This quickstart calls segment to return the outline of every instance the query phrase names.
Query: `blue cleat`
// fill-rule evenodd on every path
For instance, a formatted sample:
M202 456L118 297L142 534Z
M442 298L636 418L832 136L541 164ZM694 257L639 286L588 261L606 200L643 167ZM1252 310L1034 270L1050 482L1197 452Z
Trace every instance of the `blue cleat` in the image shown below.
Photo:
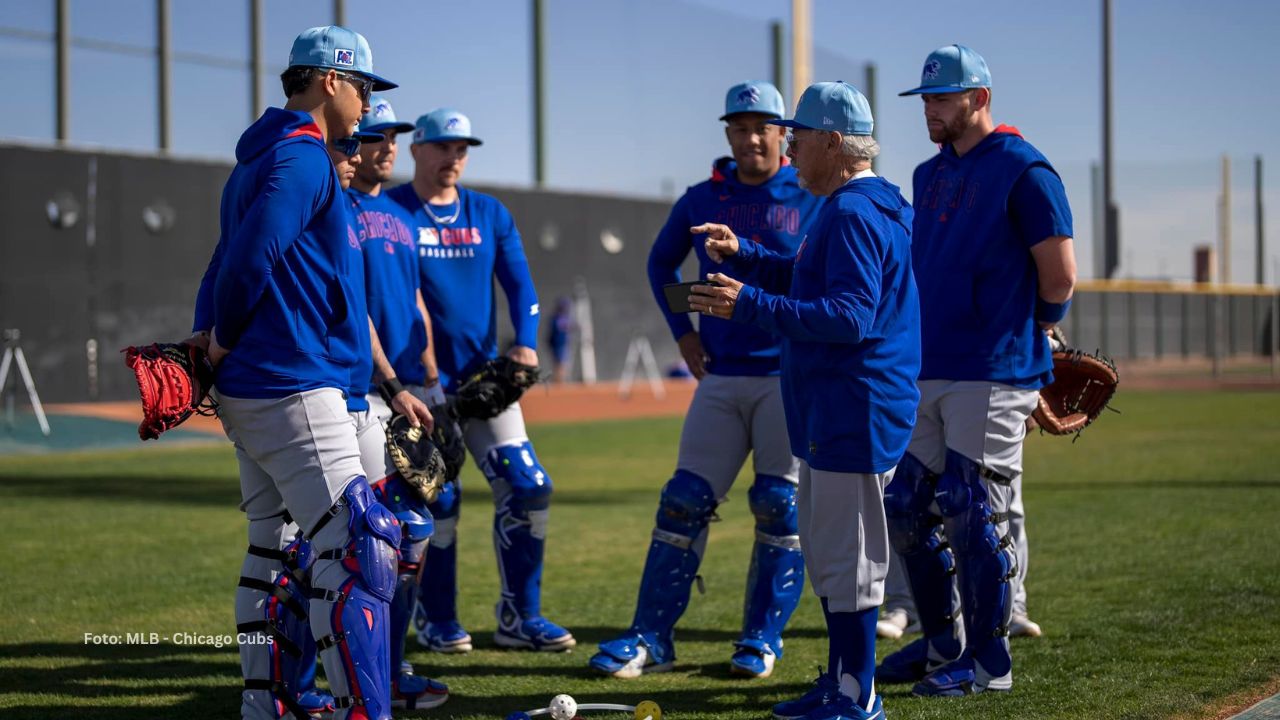
M576 646L576 640L568 630L540 616L525 618L504 618L500 615L498 628L494 635L494 642L500 647L552 652L566 651Z
M957 697L975 693L975 675L973 661L970 657L963 657L931 672L913 687L912 694L923 697Z
M842 697L839 691L838 683L819 668L819 674L815 681L815 686L798 699L780 702L774 705L772 709L774 718L778 720L799 720L835 701L837 697Z
M445 703L449 698L448 686L443 683L410 673L402 672L393 682L391 695L392 699L391 707L412 710L423 710L437 707Z
M914 683L924 678L931 670L931 664L928 653L928 644L926 638L919 638L897 651L885 657L875 671L875 681L884 684Z
M335 704L333 695L314 689L301 693L298 697L298 705L313 718L331 718L335 710Z
M817 708L805 716L803 720L885 720L886 716L883 709L880 695L875 695L870 712L858 706L854 700L843 694L837 694L833 700Z
M632 631L613 640L603 642L599 644L600 650L589 660L589 666L594 670L603 674L624 679L634 678L646 673L657 673L669 671L674 667L674 648L670 641L657 639L650 634L642 634Z
M423 628L416 634L419 645L431 651L443 653L466 653L471 651L473 647L471 637L456 619L439 622L427 622Z
M739 645L731 658L730 665L731 674L738 676L757 678L766 678L771 675L776 659L776 655L770 651Z

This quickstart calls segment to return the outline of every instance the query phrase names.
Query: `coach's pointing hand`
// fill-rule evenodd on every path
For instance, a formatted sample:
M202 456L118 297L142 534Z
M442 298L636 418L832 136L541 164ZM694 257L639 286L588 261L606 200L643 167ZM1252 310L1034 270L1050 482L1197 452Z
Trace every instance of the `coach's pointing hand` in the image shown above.
M739 249L738 239L731 229L727 225L712 223L707 223L690 228L690 233L707 235L705 246L708 255L713 261L720 263L729 257L736 254Z
M697 312L725 319L732 317L738 296L744 284L721 273L709 273L706 278L719 284L717 285L696 285L692 287L690 297L690 307Z

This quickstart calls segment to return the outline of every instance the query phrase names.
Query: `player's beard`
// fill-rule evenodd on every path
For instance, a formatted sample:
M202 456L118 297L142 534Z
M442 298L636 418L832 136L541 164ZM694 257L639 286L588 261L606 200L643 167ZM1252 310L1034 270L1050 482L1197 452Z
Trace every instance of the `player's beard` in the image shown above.
M930 141L940 145L949 145L959 140L970 125L975 111L969 111L958 115L950 122L942 125L929 128Z

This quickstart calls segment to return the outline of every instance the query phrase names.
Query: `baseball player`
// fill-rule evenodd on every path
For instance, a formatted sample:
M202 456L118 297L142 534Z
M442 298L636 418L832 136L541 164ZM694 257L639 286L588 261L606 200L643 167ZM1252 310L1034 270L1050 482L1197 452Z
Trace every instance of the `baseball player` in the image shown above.
M389 718L388 605L394 591L399 530L391 513L375 499L362 467L356 433L346 402L354 369L370 346L365 299L352 282L360 257L339 181L325 147L327 138L347 136L366 109L371 91L396 87L374 73L369 45L361 35L340 26L307 29L296 38L282 78L286 107L269 109L242 136L236 148L237 164L225 186L221 207L221 234L198 294L193 330L216 366L215 387L222 423L237 452L249 544L235 603L238 630L251 638L239 646L244 679L241 716L256 719L302 714L288 681L296 671L300 618L307 615L334 697L335 717ZM312 567L309 608L304 612L294 596L276 591L292 563L290 527L295 522L311 545Z
M503 287L517 339L507 355L518 362L537 365L538 302L518 231L508 210L496 198L459 186L470 148L480 145L466 116L452 109L439 109L418 118L413 138L414 180L387 193L414 216L422 293L431 318L439 377L446 393L454 392L467 373L497 356L494 276ZM536 456L527 435L518 402L490 420L469 419L464 426L465 444L491 486L495 503L493 533L502 593L496 609L498 628L494 637L498 646L553 651L565 650L577 644L570 632L543 617L540 604L542 567L552 481ZM456 529L460 498L457 483L447 483L430 509L437 523L426 561L415 620L420 644L443 653L470 651L472 639L458 621L456 609Z
M722 224L707 223L691 230L707 234L706 251L713 260L729 259L726 271L708 276L720 286L695 285L691 305L701 312L747 324L782 336L782 395L792 452L801 460L797 498L799 538L809 578L822 604L828 631L829 665L808 694L773 706L775 718L884 720L883 702L873 686L875 626L888 563L889 541L881 495L907 446L918 398L914 382L920 361L918 297L911 269L911 208L896 188L869 169L880 148L872 136L873 120L867 99L853 86L837 82L812 84L801 96L793 119L769 122L794 129L788 152L806 189L827 199L794 257L773 253ZM746 278L749 286L726 273Z
M395 120L385 99L375 96L370 101L372 108L361 120L361 126L378 125L377 117L392 126L384 133L382 128L362 131L337 143L330 142L330 153L349 204L352 230L364 253L353 282L368 301L371 348L356 366L347 405L356 426L362 465L377 499L397 517L401 532L396 589L389 611L389 666L391 670L391 707L426 710L448 701L448 688L444 684L416 674L404 659L404 644L423 556L434 525L426 501L399 476L386 449L385 421L391 417L391 408L430 430L434 420L422 401L402 387L394 387L397 375L386 359L397 354L380 340L385 336L395 339L405 336L385 321L397 299L420 327L423 319L413 304L413 285L395 285L394 256L387 252L387 242L399 242L406 246L399 256L413 263L407 226L398 218L380 213L376 203L362 203L367 196L351 188L367 156L374 165L387 144L394 146ZM381 379L383 394L390 399L390 405L370 389L371 377ZM416 280L415 271L409 277Z
M967 47L952 44L932 52L925 62L920 86L902 94L921 95L930 138L941 151L916 169L913 180L916 206L912 255L921 295L923 361L919 381L921 403L910 447L884 497L894 545L904 561L925 636L884 660L876 675L883 682L917 682L912 691L926 697L1010 690L1013 676L1007 633L1017 561L1007 527L1014 482L1021 475L1025 420L1037 404L1038 389L1051 379L1051 353L1043 331L1065 317L1075 279L1071 214L1063 186L1049 162L1011 126L994 126L991 115L992 79L983 57Z
M704 315L696 331L687 315L668 311L662 286L680 281L680 266L692 250L698 257L700 278L716 268L689 228L710 219L780 255L793 256L821 201L800 187L796 171L782 158L782 129L767 122L785 116L782 95L768 82L752 81L730 87L725 100L725 134L734 157L717 160L710 179L690 188L675 206L652 247L647 268L653 292L685 360L699 384L684 423L675 475L664 485L631 627L617 638L602 643L589 665L601 673L624 678L671 669L675 658L673 629L689 603L691 588L705 549L708 524L728 493L748 453L752 453L755 478L747 497L756 520L742 631L729 665L733 674L768 678L782 652L782 631L795 608L803 588L804 568L797 533L796 490L799 467L788 440L779 381L780 340L762 329Z

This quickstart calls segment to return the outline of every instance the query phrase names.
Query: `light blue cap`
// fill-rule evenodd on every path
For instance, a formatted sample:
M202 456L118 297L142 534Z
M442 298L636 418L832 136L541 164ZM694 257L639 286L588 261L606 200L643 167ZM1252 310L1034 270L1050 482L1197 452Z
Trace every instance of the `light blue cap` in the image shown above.
M374 81L373 89L378 92L393 89L399 85L374 74L371 49L365 38L355 31L339 26L332 25L307 29L296 37L289 58L288 67L311 67L350 72L367 77Z
M795 117L790 120L770 120L769 123L792 128L835 131L845 135L872 135L874 124L869 102L857 88L843 81L814 83L805 90L797 105Z
M748 81L732 86L727 93L725 100L725 113L719 120L726 120L733 115L743 113L758 113L781 118L785 116L785 105L781 94L773 84L763 81Z
M446 108L439 108L417 118L413 136L413 144L436 142L446 142L463 139L473 146L481 145L482 141L472 135L471 124L468 118L457 110Z
M968 89L992 86L991 76L985 60L977 52L965 46L956 44L946 46L933 51L927 58L922 70L921 86L898 94L901 96L921 94L961 92Z
M359 130L376 133L380 133L386 130L392 130L396 133L407 132L414 130L414 125L407 122L399 122L390 103L383 96L375 95L370 98L370 111L363 116L359 123Z

